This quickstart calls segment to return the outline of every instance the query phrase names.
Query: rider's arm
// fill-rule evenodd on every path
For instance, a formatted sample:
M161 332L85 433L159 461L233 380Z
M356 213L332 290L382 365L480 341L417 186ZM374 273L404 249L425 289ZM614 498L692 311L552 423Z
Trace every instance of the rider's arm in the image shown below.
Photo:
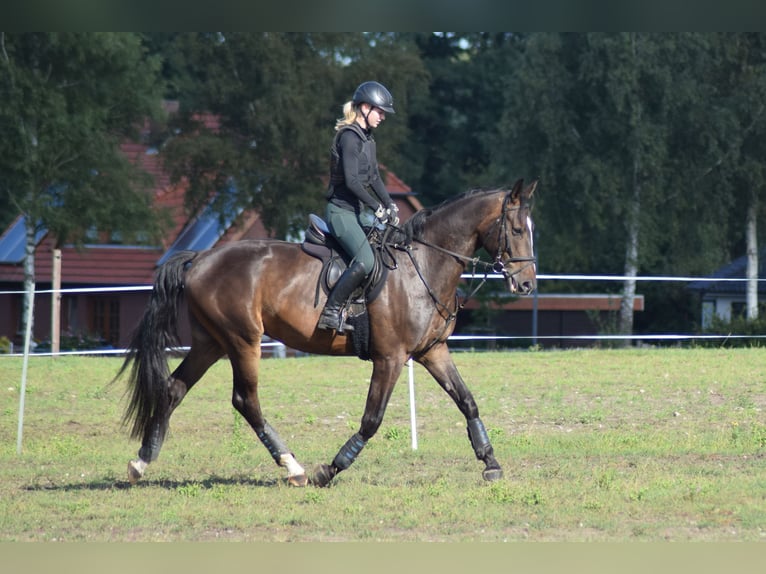
M394 203L389 194L383 182L376 164L373 168L374 172L372 180L372 186L375 192L386 207Z

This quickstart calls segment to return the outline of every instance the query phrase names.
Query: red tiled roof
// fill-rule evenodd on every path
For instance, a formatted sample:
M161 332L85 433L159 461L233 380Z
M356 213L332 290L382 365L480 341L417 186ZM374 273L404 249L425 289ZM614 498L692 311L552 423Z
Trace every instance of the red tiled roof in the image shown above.
M381 164L380 168L387 190L391 193L411 193L411 187L405 184L403 181Z

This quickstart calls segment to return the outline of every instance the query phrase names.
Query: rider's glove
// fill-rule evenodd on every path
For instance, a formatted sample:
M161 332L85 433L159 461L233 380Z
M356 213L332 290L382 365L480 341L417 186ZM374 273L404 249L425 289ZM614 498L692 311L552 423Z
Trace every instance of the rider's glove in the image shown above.
M394 203L392 203L388 206L387 211L389 218L390 223L394 226L398 226L400 221L398 215L398 206Z
M388 211L381 205L379 205L374 214L377 220L382 224L387 223L388 219Z

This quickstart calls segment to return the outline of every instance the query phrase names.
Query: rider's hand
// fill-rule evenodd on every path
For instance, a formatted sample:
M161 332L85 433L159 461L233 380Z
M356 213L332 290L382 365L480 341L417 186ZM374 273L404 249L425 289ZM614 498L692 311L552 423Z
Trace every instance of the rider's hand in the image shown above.
M398 215L398 208L395 203L391 203L388 207L387 212L389 216L390 223L394 226L398 226L400 221Z
M382 224L387 223L388 219L388 211L381 205L379 205L374 214L377 220Z

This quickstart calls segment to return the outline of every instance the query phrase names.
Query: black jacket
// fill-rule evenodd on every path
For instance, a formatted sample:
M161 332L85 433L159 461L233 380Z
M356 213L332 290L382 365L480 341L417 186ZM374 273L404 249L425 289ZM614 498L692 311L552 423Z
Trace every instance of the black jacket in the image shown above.
M366 205L374 211L380 205L387 206L393 203L380 176L376 156L376 145L372 134L354 123L339 129L335 135L331 149L330 182L328 190L328 199L336 205L355 211Z

